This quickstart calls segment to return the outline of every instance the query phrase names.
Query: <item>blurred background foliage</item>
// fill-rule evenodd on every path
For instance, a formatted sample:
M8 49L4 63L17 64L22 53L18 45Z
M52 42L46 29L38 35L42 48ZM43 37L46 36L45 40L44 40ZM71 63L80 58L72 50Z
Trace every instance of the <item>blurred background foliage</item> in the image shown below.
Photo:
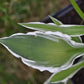
M47 16L55 12L64 7L68 4L69 4L69 0L0 0L0 37L8 36L12 34L20 32L24 32L25 33L29 31L28 29L23 28L16 23L23 22L39 21L46 17ZM0 46L0 84L43 84L43 82L52 74L46 71L42 72L41 72L37 70L31 68L23 64L20 59L18 59L13 56L1 45Z

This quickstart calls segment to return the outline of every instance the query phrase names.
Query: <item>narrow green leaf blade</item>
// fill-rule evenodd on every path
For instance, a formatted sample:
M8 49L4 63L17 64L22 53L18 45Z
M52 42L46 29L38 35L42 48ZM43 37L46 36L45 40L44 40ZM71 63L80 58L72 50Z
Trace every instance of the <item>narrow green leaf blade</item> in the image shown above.
M50 77L48 81L46 81L46 84L49 82L54 83L64 82L66 84L67 80L73 76L80 68L84 67L84 61L83 61L79 63L75 65L74 65L66 70L60 71L57 73L56 73Z
M64 24L55 18L51 16L49 16L53 22L57 25L62 25Z
M46 24L39 22L32 22L28 23L20 23L18 24L26 28L35 30L44 31L50 31L57 32L57 31L61 32L65 34L72 35L83 35L84 33L84 25L55 25L54 23L50 24Z
M82 43L82 40L80 36L72 36L72 40L76 41L74 42Z
M71 3L76 11L83 20L84 20L84 14L82 10L80 9L75 0L70 0Z
M22 62L26 64L27 65L40 70L42 71L47 70L53 73L54 72L60 69L65 69L71 66L73 61L76 57L81 55L84 51L84 44L76 43L72 41L68 35L65 35L61 33L45 32L46 33L38 32L32 32L34 33L22 34L16 34L9 37L2 38L0 39L0 43L8 49L9 51L10 52L15 56L22 59Z

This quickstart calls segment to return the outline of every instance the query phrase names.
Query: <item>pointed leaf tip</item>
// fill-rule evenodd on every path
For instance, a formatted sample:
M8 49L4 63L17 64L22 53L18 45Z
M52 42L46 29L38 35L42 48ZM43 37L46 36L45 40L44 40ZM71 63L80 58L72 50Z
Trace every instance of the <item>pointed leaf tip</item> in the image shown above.
M49 16L52 21L57 25L62 25L64 24L55 18L51 16Z

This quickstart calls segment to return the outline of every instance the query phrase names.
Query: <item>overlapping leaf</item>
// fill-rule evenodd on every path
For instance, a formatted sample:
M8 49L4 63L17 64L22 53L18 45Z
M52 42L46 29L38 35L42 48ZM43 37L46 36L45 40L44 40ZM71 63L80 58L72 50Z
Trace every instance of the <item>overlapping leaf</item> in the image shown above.
M73 61L75 58L83 53L84 45L84 44L77 43L71 40L69 36L58 32L48 32L44 33L40 32L33 32L35 33L21 34L16 34L9 37L2 38L0 39L0 43L4 45L12 54L19 58L21 58L24 63L34 68L38 69L42 71L47 70L51 72L54 72L60 68L60 69L64 69L69 67L71 66Z
M63 23L55 18L50 16L49 16L53 22L57 25L63 25Z
M18 33L13 35L9 37L1 38L0 41L1 44L8 49L8 51L12 53L15 56L19 58L21 58L22 62L27 65L40 70L41 71L47 70L51 72L52 73L56 72L55 73L46 83L52 82L52 83L56 82L56 84L66 84L66 82L68 79L68 78L72 76L72 74L79 70L79 68L83 67L84 66L84 62L79 63L79 64L72 67L71 67L74 60L75 59L80 56L84 55L84 45L81 40L80 35L84 34L84 26L82 25L64 25L59 21L56 19L52 17L50 17L54 23L48 24L40 23L40 22L22 23L18 23L21 25L27 28L29 28L35 30L44 31L42 32L33 32L25 34L21 33ZM70 35L72 36L69 36Z
M44 31L51 31L56 32L57 31L61 32L65 34L72 35L83 35L84 33L84 26L82 25L57 25L53 23L49 24L47 24L39 22L31 22L27 23L19 23L19 25L23 26L23 27L35 30Z
M52 82L52 84L54 83L57 84L60 82L64 82L62 83L66 84L68 79L72 77L80 68L84 67L84 61L83 61L79 63L75 65L74 65L70 68L66 70L60 71L59 72L54 74L54 75L51 76L49 80L44 83L47 84L50 82Z

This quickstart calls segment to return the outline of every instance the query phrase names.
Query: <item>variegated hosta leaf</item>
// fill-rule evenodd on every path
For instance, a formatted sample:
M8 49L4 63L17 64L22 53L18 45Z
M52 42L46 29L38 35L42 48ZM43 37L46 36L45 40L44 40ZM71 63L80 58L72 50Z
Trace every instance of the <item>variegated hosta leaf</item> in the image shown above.
M51 82L51 84L54 84L52 83L57 84L60 82L64 82L62 83L67 84L67 80L73 76L80 68L84 67L84 59L83 61L75 65L74 65L71 67L65 70L61 71L59 71L59 72L52 75L45 83L45 84L49 84L47 83ZM74 84L72 83L71 82L70 80L70 83L71 84Z
M47 70L53 73L54 72L58 71L59 70L63 70L71 66L74 59L79 56L83 54L84 50L84 44L82 43L77 43L71 40L71 37L67 35L63 34L59 32L44 32L46 33L38 32L31 32L33 33L22 34L24 33L19 34L15 34L9 37L2 38L0 39L0 43L8 49L9 51L10 52L15 56L22 59L22 62L26 64L27 65L40 70L42 71Z
M35 30L44 31L51 31L56 32L57 31L61 32L65 34L72 35L83 35L84 33L84 26L82 25L57 25L53 23L49 24L51 23L47 24L40 22L31 22L27 23L20 23L18 24L26 28Z

